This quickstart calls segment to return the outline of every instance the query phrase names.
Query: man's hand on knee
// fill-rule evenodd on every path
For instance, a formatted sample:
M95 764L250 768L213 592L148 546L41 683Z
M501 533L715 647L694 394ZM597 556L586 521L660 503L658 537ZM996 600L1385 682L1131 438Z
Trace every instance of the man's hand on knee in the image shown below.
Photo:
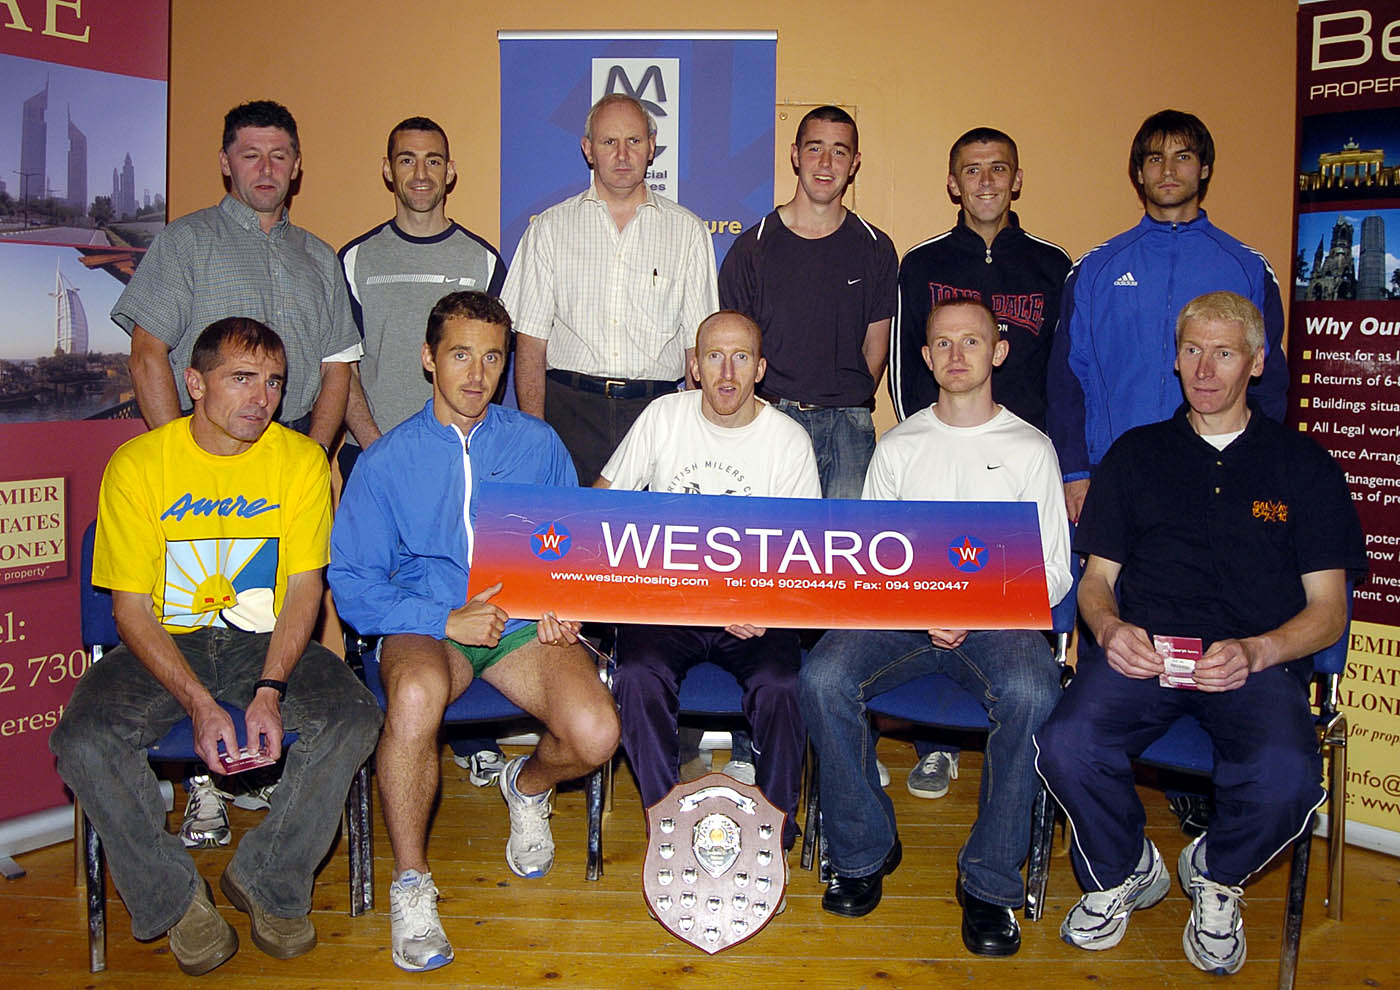
M762 636L766 634L766 627L759 627L749 623L741 624L730 624L725 627L725 631L736 638L743 639L748 639Z
M449 613L445 630L447 637L463 645L495 647L498 643L506 621L509 617L505 611L489 602L502 589L502 583L498 583L484 590L463 605Z

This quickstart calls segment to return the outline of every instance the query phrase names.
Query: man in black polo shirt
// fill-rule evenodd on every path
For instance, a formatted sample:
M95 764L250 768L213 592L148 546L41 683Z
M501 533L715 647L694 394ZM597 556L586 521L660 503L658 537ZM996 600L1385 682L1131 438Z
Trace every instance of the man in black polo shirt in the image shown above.
M1177 367L1187 401L1171 420L1133 429L1113 444L1098 467L1075 538L1075 551L1089 556L1078 594L1079 611L1094 637L1081 640L1076 679L1036 737L1038 769L1074 826L1073 862L1085 894L1062 923L1062 938L1084 949L1107 949L1121 941L1131 911L1160 902L1171 885L1161 855L1147 838L1130 762L1182 714L1192 714L1214 740L1216 809L1209 831L1188 845L1177 862L1178 877L1194 903L1182 941L1188 959L1200 969L1221 974L1237 972L1245 960L1240 887L1307 827L1322 796L1320 755L1306 696L1313 653L1334 642L1346 626L1347 578L1367 569L1362 532L1343 474L1329 455L1310 439L1269 419L1245 398L1249 379L1263 370L1264 320L1252 302L1231 292L1214 292L1190 301L1177 318ZM1194 670L1195 691L1165 687L1153 636L1198 637L1203 653Z

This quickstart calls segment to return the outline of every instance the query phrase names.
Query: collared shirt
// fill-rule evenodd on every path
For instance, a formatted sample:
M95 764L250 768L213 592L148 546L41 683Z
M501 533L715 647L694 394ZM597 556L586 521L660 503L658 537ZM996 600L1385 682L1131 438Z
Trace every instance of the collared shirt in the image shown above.
M661 380L680 379L684 374L684 351L693 346L699 322L718 309L716 267L710 234L695 213L651 191L622 231L618 231L608 208L591 183L587 190L544 211L529 226L522 237L501 295L518 332L548 341L547 367L602 377Z
M321 362L359 342L341 266L331 246L283 217L264 235L255 210L227 194L218 205L197 211L172 222L156 237L113 309L111 318L130 334L136 324L169 346L171 365L182 408L192 405L182 378L196 339L210 324L226 317L252 317L279 334L287 351L287 386L278 419L288 423L309 413L320 389Z
M1355 579L1368 569L1364 538L1343 472L1331 456L1312 439L1271 420L1251 402L1252 414L1243 433L1222 451L1207 442L1190 426L1185 403L1170 420L1132 429L1115 442L1096 469L1074 540L1074 550L1122 564L1117 584L1121 618L1154 634L1200 637L1205 648L1218 639L1254 636L1279 627L1307 605L1301 574L1343 568Z

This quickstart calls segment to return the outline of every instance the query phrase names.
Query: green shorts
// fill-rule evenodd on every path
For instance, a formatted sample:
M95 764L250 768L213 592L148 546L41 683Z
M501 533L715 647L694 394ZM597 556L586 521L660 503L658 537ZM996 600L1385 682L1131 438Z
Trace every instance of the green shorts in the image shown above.
M530 622L501 638L495 647L465 645L449 639L443 641L458 650L466 657L472 668L475 676L479 676L488 668L536 637L536 622Z

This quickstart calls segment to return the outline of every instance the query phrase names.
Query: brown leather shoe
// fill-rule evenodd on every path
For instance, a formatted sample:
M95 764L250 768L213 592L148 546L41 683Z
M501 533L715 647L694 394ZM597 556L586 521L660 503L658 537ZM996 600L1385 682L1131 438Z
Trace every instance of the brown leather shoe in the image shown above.
M168 932L170 949L182 971L188 975L198 976L213 970L235 954L239 944L236 932L214 907L210 888L206 880L201 882L192 903L180 920Z
M259 949L274 958L291 959L310 951L317 944L317 934L308 916L295 919L287 919L270 914L243 888L228 867L220 876L220 887L236 909L249 915L252 940Z

